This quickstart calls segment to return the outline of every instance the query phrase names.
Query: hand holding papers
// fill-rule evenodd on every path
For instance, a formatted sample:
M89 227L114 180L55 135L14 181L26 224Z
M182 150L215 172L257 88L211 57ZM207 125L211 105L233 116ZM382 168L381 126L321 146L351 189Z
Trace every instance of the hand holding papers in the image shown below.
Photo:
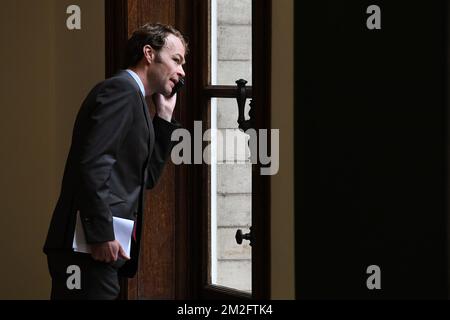
M120 244L125 251L128 257L130 256L131 246L131 238L134 224L134 220L122 219L124 218L113 217L113 223L115 238ZM84 230L82 225L80 215L77 211L77 218L76 225L73 242L73 247L74 251L78 252L87 253L91 253L91 249L89 244L86 241Z

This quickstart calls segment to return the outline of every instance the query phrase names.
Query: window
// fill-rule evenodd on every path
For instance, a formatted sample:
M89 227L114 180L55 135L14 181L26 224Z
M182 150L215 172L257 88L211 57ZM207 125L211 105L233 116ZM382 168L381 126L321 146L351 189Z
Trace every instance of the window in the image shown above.
M238 111L236 98L212 98L210 102L211 110L210 118L211 138L211 143L210 190L211 203L209 211L210 241L211 284L223 286L251 293L251 247L247 241L240 245L234 239L238 229L248 232L251 225L252 179L252 165L249 158L248 136L238 129ZM235 85L236 80L245 79L250 85L252 81L252 5L251 0L210 0L210 43L209 47L211 60L210 79L212 85Z

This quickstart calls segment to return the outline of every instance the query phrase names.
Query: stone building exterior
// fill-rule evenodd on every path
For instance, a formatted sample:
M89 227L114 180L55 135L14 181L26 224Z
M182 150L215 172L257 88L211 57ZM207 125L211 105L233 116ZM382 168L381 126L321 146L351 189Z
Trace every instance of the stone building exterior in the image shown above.
M216 253L213 257L216 261L216 284L249 292L251 291L251 248L248 241L244 241L243 245L237 245L235 238L236 231L240 229L245 233L249 232L252 214L251 209L251 164L249 160L249 152L247 144L248 136L239 130L237 122L238 116L237 103L235 99L217 99L215 104L216 108L216 122L217 128L227 139L223 141L218 138L217 143L216 189L216 217L217 221L216 240ZM235 81L242 78L248 81L248 85L252 85L252 41L251 0L212 0L217 11L216 18L211 22L216 24L217 51L213 56L216 73L216 85L236 85Z

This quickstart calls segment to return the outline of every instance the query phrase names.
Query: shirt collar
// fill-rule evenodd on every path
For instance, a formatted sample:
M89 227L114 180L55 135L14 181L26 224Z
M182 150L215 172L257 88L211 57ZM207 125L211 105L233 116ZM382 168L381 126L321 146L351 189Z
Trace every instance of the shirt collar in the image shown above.
M142 93L143 97L145 97L145 89L143 84L141 80L137 74L133 71L129 69L127 69L126 72L127 72L131 75L138 85Z

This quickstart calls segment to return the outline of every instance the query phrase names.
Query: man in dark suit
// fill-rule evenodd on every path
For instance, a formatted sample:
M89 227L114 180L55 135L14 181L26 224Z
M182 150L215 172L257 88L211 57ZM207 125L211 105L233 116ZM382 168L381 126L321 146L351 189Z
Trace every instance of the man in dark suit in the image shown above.
M171 133L180 126L172 118L176 102L176 94L172 95L173 89L185 75L183 69L187 45L181 33L172 27L159 24L147 24L134 32L127 45L127 69L95 86L84 101L75 121L71 146L65 169L60 196L53 214L44 248L47 255L50 274L52 278L52 299L117 299L120 289L118 275L133 277L137 269L144 202L144 192L146 188L152 188L156 183L172 150ZM129 258L115 237L113 226L113 216L135 221L135 229ZM75 227L78 213L81 220L87 242L90 246L92 254L74 252L72 248ZM70 266L79 267L81 284L74 288L68 284ZM144 97L152 97L157 113L152 120Z

